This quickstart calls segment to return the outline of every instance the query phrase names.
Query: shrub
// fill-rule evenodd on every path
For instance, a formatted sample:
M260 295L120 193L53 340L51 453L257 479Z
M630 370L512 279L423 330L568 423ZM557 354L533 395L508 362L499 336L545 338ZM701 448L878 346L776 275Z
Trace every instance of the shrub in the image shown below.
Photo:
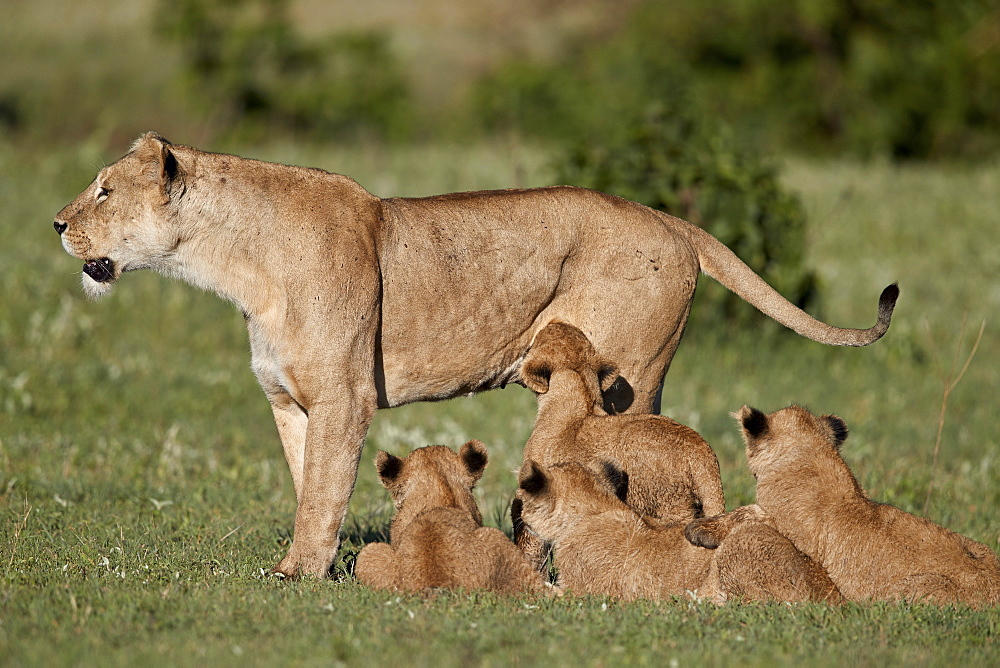
M239 132L283 130L322 135L341 135L361 130L394 137L407 131L410 97L402 68L390 50L384 35L342 33L318 43L306 43L296 32L287 14L287 0L161 0L157 15L156 32L182 48L184 68L183 76L202 102L216 113L221 123Z
M616 33L575 46L553 63L514 61L491 74L477 90L477 104L490 125L507 124L555 138L608 126L592 123L602 115L620 119L615 109L637 108L654 101L670 104L680 90L704 113L731 123L743 139L768 148L801 153L849 153L863 157L884 156L894 159L991 158L1000 148L1000 15L994 0L852 2L847 0L716 0L708 10L703 0L646 0L633 4L632 15Z

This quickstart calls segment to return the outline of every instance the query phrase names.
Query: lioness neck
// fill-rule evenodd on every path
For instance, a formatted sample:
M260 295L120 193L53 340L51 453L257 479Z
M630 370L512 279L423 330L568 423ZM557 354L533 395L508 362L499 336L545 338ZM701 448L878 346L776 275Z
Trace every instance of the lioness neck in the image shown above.
M327 236L323 229L336 225L339 210L350 211L352 201L358 198L376 199L352 180L336 174L177 147L178 157L186 172L184 192L173 211L178 240L173 254L154 268L199 287L210 290L235 303L248 315L265 313L281 301L290 284L321 267ZM284 250L294 245L294 258Z

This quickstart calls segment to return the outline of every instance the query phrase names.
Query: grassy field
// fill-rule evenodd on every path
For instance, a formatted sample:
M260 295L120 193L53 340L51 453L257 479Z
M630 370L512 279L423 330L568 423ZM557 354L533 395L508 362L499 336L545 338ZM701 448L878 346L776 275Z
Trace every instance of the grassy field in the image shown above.
M388 496L376 481L371 460L378 447L400 454L431 442L458 446L471 437L485 441L492 457L479 493L487 523L506 527L504 513L516 484L513 474L535 413L533 396L519 387L444 403L416 405L380 412L371 429L347 523L335 581L277 582L261 574L287 550L294 511L293 492L266 401L253 379L242 316L216 297L150 274L129 274L106 300L89 303L79 289L80 263L61 251L51 219L113 156L84 144L33 157L0 145L0 284L0 655L7 666L158 663L345 664L405 662L409 665L614 664L984 665L997 662L1000 612L899 605L798 606L764 605L717 607L682 602L628 604L573 596L555 601L454 593L428 599L373 593L357 585L350 574L353 553L365 541L385 536L390 514ZM989 321L976 355L948 400L936 469L932 463L945 383L959 372L982 324L1000 308L1000 256L995 252L1000 166L952 168L792 162L785 167L786 183L804 197L811 221L809 258L824 283L816 313L836 325L869 326L881 287L898 280L903 291L887 338L867 349L834 349L804 340L754 315L738 329L692 325L667 378L663 412L699 430L718 451L730 507L753 500L753 488L730 412L747 403L769 411L794 402L843 416L852 430L844 454L873 497L922 514L997 549L1000 543L1000 449L995 435L1000 339ZM305 149L291 146L243 147L242 154L347 172L380 196L549 183L546 156L516 142L471 147ZM694 309L712 308L705 294Z

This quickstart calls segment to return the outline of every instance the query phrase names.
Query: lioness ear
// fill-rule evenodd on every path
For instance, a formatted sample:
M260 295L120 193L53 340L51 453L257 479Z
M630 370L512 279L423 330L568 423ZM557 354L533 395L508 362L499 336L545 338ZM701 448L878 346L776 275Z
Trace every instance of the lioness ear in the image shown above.
M620 376L620 372L617 366L608 360L601 359L597 369L598 380L602 391L608 391L611 387Z
M403 467L403 460L391 454L384 451L379 451L376 456L375 461L376 469L381 483L387 487L393 483L397 479L401 472Z
M483 443L477 440L471 440L460 448L460 456L466 469L472 477L474 482L478 481L481 477L488 462L488 453Z
M824 418L827 421L833 432L834 448L838 450L848 436L848 428L846 422L838 416L834 415L825 415Z
M758 438L764 435L768 430L768 425L767 416L758 409L747 406L743 406L736 415L747 435L754 438Z
M133 150L139 159L142 173L158 183L164 196L164 203L184 189L183 173L169 142L154 132L148 132L133 143Z
M538 464L529 459L522 466L519 475L519 488L529 494L536 495L544 491L548 486L549 482L548 477Z
M525 386L537 394L543 394L548 391L550 378L552 373L552 368L547 362L528 359L522 366L521 373Z

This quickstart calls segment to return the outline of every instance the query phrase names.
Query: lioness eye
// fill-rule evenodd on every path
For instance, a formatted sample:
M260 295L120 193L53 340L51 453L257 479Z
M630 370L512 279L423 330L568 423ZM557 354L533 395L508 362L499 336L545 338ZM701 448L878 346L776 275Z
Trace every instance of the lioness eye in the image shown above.
M95 199L99 202L107 198L110 192L110 190L104 187L100 187L97 191Z

